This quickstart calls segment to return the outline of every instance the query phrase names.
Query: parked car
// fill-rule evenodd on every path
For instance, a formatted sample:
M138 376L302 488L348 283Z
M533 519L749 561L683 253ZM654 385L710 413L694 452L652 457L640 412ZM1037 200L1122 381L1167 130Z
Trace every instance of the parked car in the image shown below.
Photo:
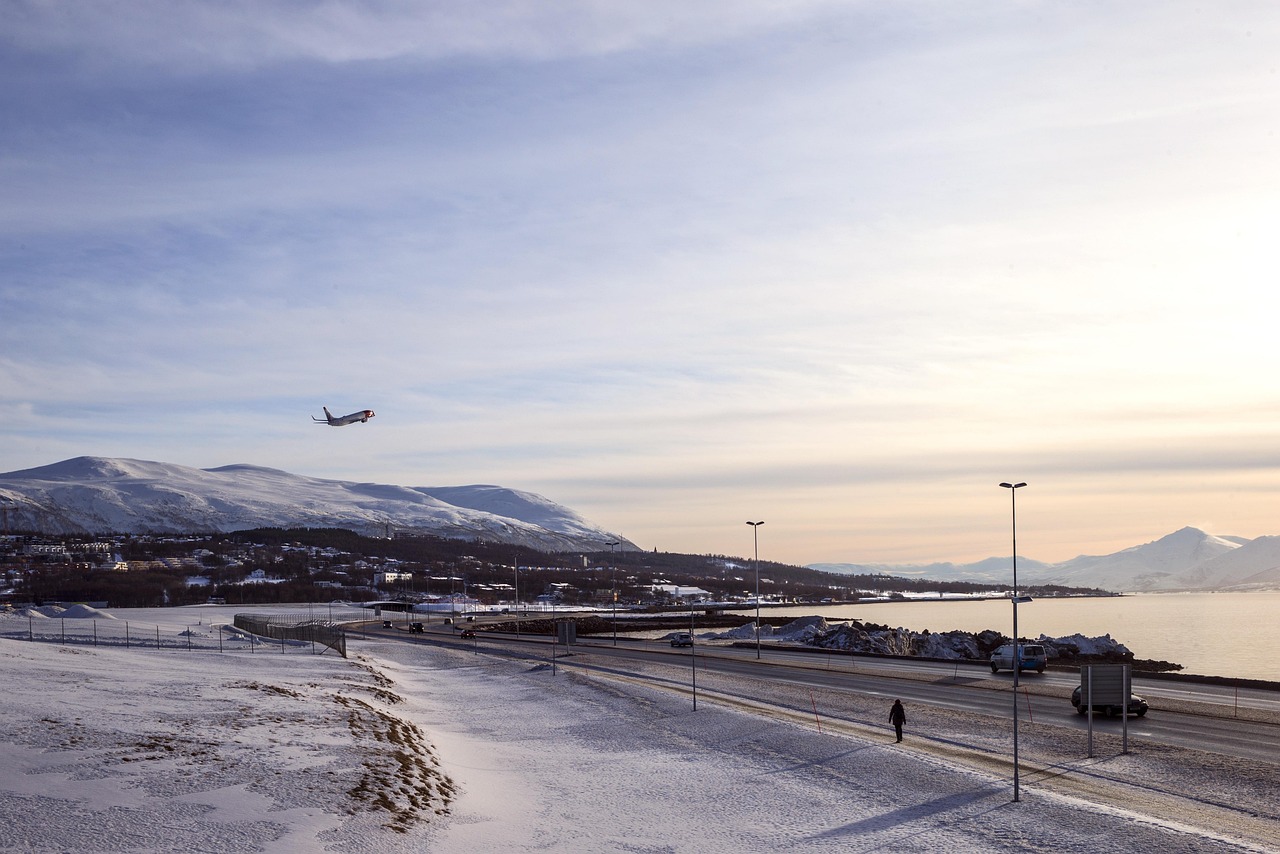
M1018 648L1019 652L1019 666L1021 670L1034 670L1039 673L1043 673L1047 665L1047 653L1045 647L1039 644L1019 644ZM990 664L993 673L1002 669L1011 670L1015 668L1014 657L1014 646L1010 644L1005 644L995 650L991 655Z
M420 622L412 622L409 626L409 631L416 633L424 633L424 624Z
M472 629L464 629L459 636L463 639L472 639L476 638L476 632Z
M1129 700L1128 711L1130 716L1143 717L1147 712L1149 707L1146 701L1138 695L1132 693ZM1119 717L1123 711L1119 704L1105 704L1093 703L1093 710L1095 714L1103 714L1109 717ZM1071 702L1078 714L1083 715L1087 714L1089 710L1082 699L1082 688L1077 685L1071 696Z
M673 647L693 647L693 640L690 633L676 633L671 639L669 644Z

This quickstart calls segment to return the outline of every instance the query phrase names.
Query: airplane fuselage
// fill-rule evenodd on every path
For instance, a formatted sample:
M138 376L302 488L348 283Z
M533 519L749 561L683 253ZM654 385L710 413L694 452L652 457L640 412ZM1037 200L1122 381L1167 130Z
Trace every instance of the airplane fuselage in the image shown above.
M314 422L336 427L344 426L355 423L365 423L375 415L374 411L368 409L338 417L333 416L326 407L324 407L325 419L313 417Z

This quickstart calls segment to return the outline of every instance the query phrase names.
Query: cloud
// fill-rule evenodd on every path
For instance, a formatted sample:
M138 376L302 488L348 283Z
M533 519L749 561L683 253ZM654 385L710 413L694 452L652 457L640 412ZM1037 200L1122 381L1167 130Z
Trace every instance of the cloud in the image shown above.
M693 44L730 39L812 17L839 5L831 2L740 2L728 7L715 3L662 0L636 5L593 2L495 2L478 5L443 2L232 2L137 2L118 1L53 7L37 2L13 2L2 19L9 42L28 50L82 53L114 63L183 68L242 68L299 60L344 63L411 57L430 60L454 57L511 57L546 61L557 57L620 52L646 47Z
M1257 489L1272 473L1263 438L1278 426L1269 372L1273 330L1267 311L1276 268L1273 73L1278 13L1257 7L1213 17L1188 4L1082 7L841 4L161 4L7 4L0 17L0 146L0 306L7 332L0 396L20 417L1 429L24 466L91 451L206 466L247 461L315 475L414 484L485 481L545 491L635 537L690 547L735 507L759 507L798 556L868 559L883 548L957 559L987 540L972 492L1014 475L1059 493L1064 542L1113 523L1104 497L1162 477L1190 496L1181 505L1159 488L1145 499L1157 519L1219 517L1233 477ZM378 424L355 436L316 436L307 417L321 405L378 410Z

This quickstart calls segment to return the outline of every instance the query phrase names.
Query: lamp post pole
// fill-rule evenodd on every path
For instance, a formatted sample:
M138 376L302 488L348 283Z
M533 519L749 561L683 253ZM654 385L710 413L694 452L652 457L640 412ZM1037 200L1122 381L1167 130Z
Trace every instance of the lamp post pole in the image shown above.
M758 527L765 523L762 521L749 521L745 523L753 527L754 564L755 568L755 590L756 610L755 633L758 661L761 657L760 632L760 598L759 575L758 546Z
M1016 573L1016 489L1027 486L1025 482L1011 483L1002 481L1001 487L1010 489L1011 501L1011 509L1013 585L1012 603L1013 611L1013 744L1013 801L1017 803L1020 799L1019 776L1018 707L1018 691L1022 657L1019 640L1018 623L1018 607L1019 597Z
M696 664L696 639L694 621L693 598L691 593L688 598L690 618L690 634L691 680L693 699L693 710L696 711L697 707Z
M618 595L616 581L616 566L614 562L614 548L621 545L620 541L613 541L605 544L610 547L611 561L611 571L613 623L613 646L617 647L617 607Z
M519 558L517 553L514 560L514 597L515 601L513 617L515 622L515 632L517 640L520 638L520 607L518 579Z

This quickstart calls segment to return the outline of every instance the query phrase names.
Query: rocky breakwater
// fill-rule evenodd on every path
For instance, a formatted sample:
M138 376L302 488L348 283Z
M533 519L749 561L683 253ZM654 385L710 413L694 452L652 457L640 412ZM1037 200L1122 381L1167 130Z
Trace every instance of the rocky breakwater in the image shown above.
M987 661L996 648L1011 641L1008 636L992 629L975 633L957 630L945 632L915 631L907 629L857 621L831 623L819 615L800 618L780 627L761 625L761 637L773 643L788 643L856 654L902 656L946 660ZM1155 672L1182 670L1182 665L1164 661L1137 659L1127 647L1110 636L1090 637L1076 634L1064 637L1023 638L1023 643L1036 643L1045 646L1050 666L1076 667L1085 664L1119 663L1132 665L1136 671ZM700 634L700 640L754 640L754 624L749 623L726 632Z

